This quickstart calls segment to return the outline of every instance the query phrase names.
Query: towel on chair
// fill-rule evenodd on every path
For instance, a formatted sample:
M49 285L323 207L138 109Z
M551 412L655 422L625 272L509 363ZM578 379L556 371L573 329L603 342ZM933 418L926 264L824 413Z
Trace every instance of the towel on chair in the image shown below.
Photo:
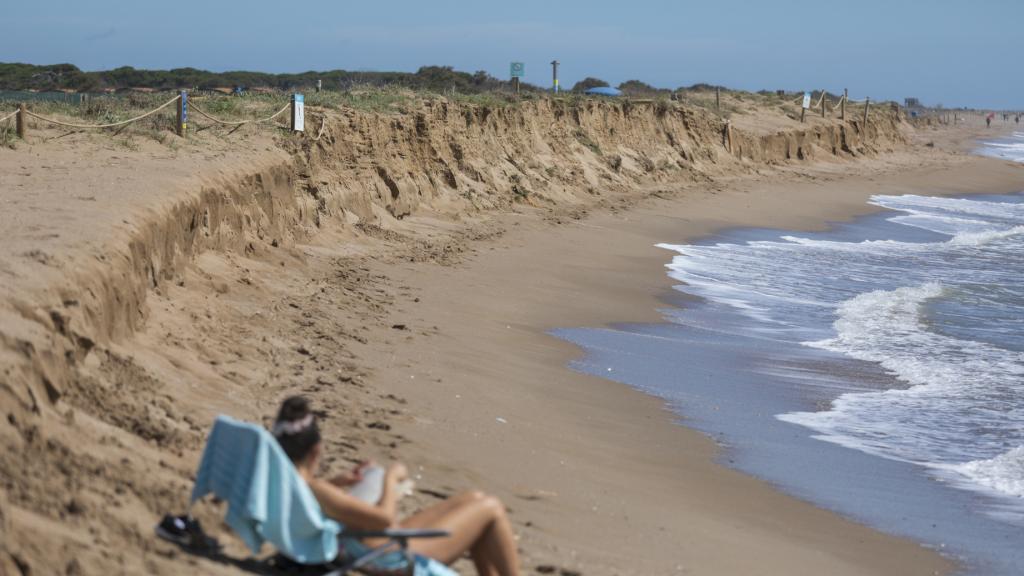
M258 553L263 543L268 541L287 556L303 564L319 564L333 561L338 555L338 533L342 530L339 524L325 517L311 490L273 436L262 427L238 421L226 416L218 416L207 442L192 493L192 503L211 492L228 503L226 522L240 536L254 554Z

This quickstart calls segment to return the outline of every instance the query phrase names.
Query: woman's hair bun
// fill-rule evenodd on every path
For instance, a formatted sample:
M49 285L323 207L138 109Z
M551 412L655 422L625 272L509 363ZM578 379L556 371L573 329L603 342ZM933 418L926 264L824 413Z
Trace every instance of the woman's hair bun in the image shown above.
M276 421L271 432L287 455L292 461L297 463L305 459L313 447L319 443L321 439L316 419L312 412L309 400L301 396L293 396L284 400L279 410Z
M277 416L277 421L282 422L292 422L304 419L311 413L310 404L307 398L300 396L293 396L288 398L282 403Z

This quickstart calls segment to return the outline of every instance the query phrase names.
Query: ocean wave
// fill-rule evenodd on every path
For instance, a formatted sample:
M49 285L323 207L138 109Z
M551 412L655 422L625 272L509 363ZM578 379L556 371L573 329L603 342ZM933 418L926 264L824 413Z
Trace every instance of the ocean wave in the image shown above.
M891 217L887 220L893 223L912 227L950 236L966 232L983 232L999 228L985 220L936 214L925 211L904 210L905 214Z
M976 152L981 155L1008 159L1020 162L1024 162L1024 133L1020 132L1014 132L1011 137L999 140L980 141Z
M941 283L929 282L923 285L868 292L843 303L837 310L836 337L804 343L809 346L843 354L861 360L877 363L910 386L875 392L845 394L834 400L828 411L785 413L776 418L813 429L821 439L884 457L941 469L953 469L973 480L1001 471L1008 466L1006 458L987 465L985 458L959 468L948 465L962 460L965 453L997 454L1024 419L1024 407L1012 400L1019 397L1024 371L1024 355L983 343L953 338L933 331L925 320L923 309L927 302L947 294ZM1011 495L1001 475L981 485Z
M993 230L981 232L967 232L959 233L950 240L951 244L962 246L981 246L991 242L1019 235L1024 234L1024 225L1020 225L1007 230Z
M993 218L997 221L1016 220L1024 225L1024 204L1017 203L997 202L975 199L910 195L895 196L889 195L876 195L871 197L870 203L882 207L894 210L917 213L926 212L941 215L953 215L957 217L971 216Z
M660 245L677 253L668 266L672 277L688 284L688 291L733 308L757 321L755 331L858 360L876 363L902 383L892 389L847 392L834 399L827 410L781 414L776 418L812 429L814 437L886 458L914 463L942 473L953 472L966 485L1018 496L1004 472L1012 469L1012 456L1004 456L1008 446L1024 445L1024 353L1012 328L1024 312L1024 292L1018 279L1024 268L1024 203L1008 200L877 195L872 203L901 213L886 219L887 225L906 225L947 236L939 242L918 234L896 232L888 238L846 242L823 235L787 235L771 240L684 246Z
M895 240L866 240L859 243L813 239L795 236L781 236L784 241L804 246L846 251L860 251L878 249L920 252L930 252L934 251L943 244L954 246L983 246L991 242L1019 235L1024 234L1024 225L1006 229L993 229L981 231L965 231L955 232L948 241L935 243L906 242Z
M1024 444L1000 455L989 459L977 460L953 466L950 469L964 476L976 484L993 490L997 492L1024 499Z
M985 141L981 143L986 146L999 148L1019 150L1024 151L1024 142L1005 142Z

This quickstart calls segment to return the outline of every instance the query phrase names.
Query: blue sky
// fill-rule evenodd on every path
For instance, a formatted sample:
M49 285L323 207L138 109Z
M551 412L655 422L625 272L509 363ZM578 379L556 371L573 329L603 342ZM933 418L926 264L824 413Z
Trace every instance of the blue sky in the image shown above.
M465 71L483 70L505 78L510 60L526 62L528 82L547 85L552 58L560 60L563 86L590 75L616 83L635 78L665 88L705 82L746 89L850 89L851 97L894 98L915 95L931 105L1024 108L1024 78L1019 37L1024 25L1024 0L851 0L697 1L520 0L507 2L438 0L357 2L347 0L294 2L191 0L168 2L109 0L37 1L7 3L0 12L0 61L43 64L69 62L89 71L126 65L142 68L194 67L215 70L243 69L276 72L328 69L413 71L423 64L450 65Z

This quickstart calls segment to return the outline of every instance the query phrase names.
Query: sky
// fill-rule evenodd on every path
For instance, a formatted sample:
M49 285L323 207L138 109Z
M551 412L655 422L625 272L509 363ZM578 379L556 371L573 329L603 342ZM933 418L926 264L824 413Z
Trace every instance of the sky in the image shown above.
M615 84L635 78L666 89L706 82L746 90L850 90L850 98L897 99L913 96L932 106L1024 109L1024 74L1019 37L1024 23L1024 0L776 0L772 1L558 0L475 1L433 0L271 2L267 1L36 0L6 3L0 12L0 61L39 64L72 63L87 71L127 66L158 69L192 67L213 70L253 70L279 73L334 69L414 71L422 65L447 65L470 72L481 70L506 79L511 60L526 63L526 82L549 86L552 59L559 60L562 87L591 75Z

